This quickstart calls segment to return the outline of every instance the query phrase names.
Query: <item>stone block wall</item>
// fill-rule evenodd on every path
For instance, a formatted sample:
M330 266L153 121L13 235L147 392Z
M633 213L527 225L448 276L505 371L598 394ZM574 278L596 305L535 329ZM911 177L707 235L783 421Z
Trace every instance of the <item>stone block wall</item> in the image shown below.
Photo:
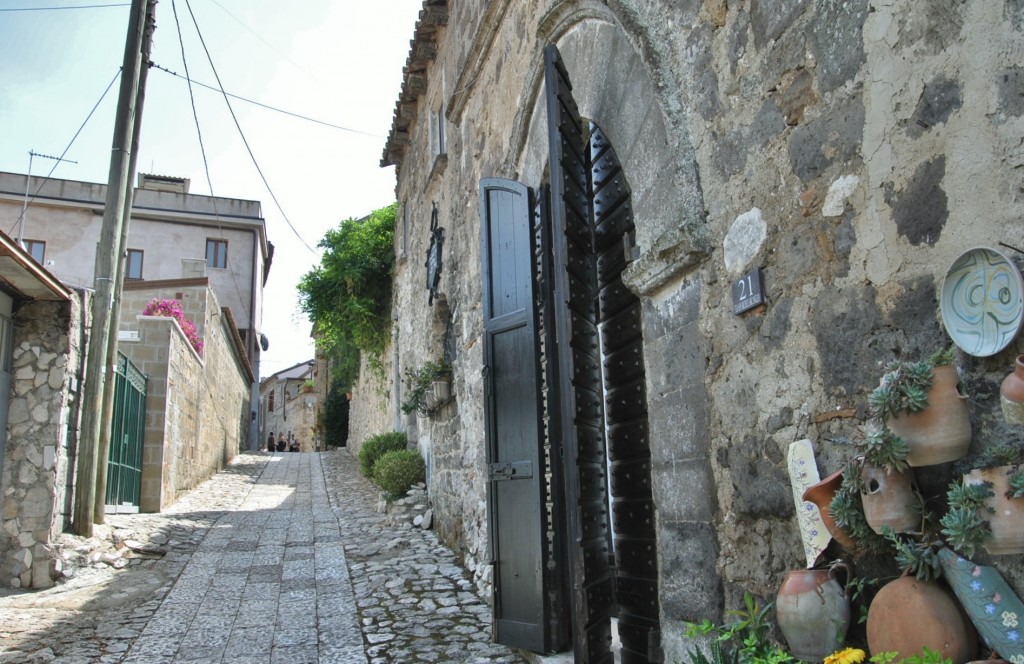
M203 356L195 352L176 321L166 317L137 316L138 341L122 341L120 348L147 377L146 431L143 458L141 511L159 511L221 469L247 444L250 395L247 374L231 343L231 330L211 291L205 286L191 290L191 301L204 303L191 319L205 332Z
M542 50L550 42L559 46L582 117L598 124L615 148L632 195L638 254L624 277L641 302L658 541L659 597L667 661L683 657L682 621L720 620L723 610L739 606L744 590L770 601L787 570L805 565L784 461L791 442L811 439L822 476L836 470L850 453L837 440L858 437L867 416L867 397L891 359L920 359L949 344L937 303L946 271L956 257L975 246L1000 247L1021 266L1024 240L1023 104L1024 4L862 0L703 2L611 0L607 3L499 0L488 3L450 3L447 24L434 33L434 55L418 75L411 123L396 137L399 214L395 298L397 371L384 375L393 396L402 390L395 377L450 348L457 401L444 416L416 426L419 439L429 441L435 524L483 582L488 571L475 553L487 548L479 200L480 178L505 176L539 188L548 174ZM976 451L1022 433L999 424L998 384L1024 347L1021 335L991 358L956 353L970 398ZM445 234L440 290L444 308L427 306L424 266L433 204ZM763 270L766 306L733 314L731 285L753 267ZM432 154L432 112L445 108L447 155ZM1024 591L1024 559L1006 555L991 562ZM956 475L951 466L920 472L933 497Z
M12 363L12 394L8 417L8 432L1 484L3 488L3 530L0 534L0 572L3 584L17 588L46 588L52 586L57 572L51 546L53 539L70 524L73 479L79 417L79 393L85 340L83 318L90 309L91 295L77 292L69 302L29 302L22 304L15 314Z

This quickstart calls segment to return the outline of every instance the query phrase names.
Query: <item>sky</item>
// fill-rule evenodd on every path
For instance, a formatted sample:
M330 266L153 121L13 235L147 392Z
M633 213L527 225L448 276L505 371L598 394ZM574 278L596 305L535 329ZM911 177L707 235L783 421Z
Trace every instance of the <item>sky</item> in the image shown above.
M265 291L262 330L271 343L262 357L262 377L313 358L310 323L298 308L296 283L321 260L317 242L343 219L361 217L394 201L395 169L379 166L402 81L402 73L422 0L296 0L160 0L151 60L179 77L156 68L149 71L137 171L191 179L190 193L260 201L275 256ZM31 151L76 162L32 157L32 176L46 176L56 163L52 178L107 183L118 83L103 94L121 66L130 10L126 0L0 0L0 171L26 173ZM185 76L185 63L192 81L217 88L218 79L226 92L320 122L303 119L233 98L229 99L241 129L241 135L220 92L193 84L196 123Z

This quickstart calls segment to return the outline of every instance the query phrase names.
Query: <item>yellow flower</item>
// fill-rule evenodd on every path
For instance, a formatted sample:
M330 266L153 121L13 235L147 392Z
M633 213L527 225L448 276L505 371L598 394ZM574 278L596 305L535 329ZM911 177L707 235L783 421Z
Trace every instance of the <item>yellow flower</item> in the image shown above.
M865 651L854 648L846 648L826 657L823 664L860 664L865 660L866 656Z

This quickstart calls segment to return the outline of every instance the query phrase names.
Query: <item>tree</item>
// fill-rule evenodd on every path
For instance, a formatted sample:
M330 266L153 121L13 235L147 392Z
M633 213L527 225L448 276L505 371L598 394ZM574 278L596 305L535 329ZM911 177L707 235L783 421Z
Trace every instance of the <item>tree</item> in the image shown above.
M316 325L319 334L318 343L344 368L342 374L352 374L352 366L357 368L360 350L378 358L389 343L391 325L390 310L394 257L394 225L398 204L392 204L375 211L363 219L346 219L336 228L328 231L318 245L325 250L319 265L303 276L298 285L300 307ZM347 389L356 376L349 375Z

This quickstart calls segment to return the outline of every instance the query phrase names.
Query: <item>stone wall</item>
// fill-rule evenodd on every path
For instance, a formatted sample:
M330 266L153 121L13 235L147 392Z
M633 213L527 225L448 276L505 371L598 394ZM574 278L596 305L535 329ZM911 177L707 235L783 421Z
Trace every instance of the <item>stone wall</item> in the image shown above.
M270 390L275 390L274 411L266 413L263 428L268 434L272 432L275 442L283 432L287 441L293 436L299 441L302 452L314 451L316 440L315 430L317 397L315 389L306 390L305 384L306 379L270 380L261 385L260 393L262 402L267 404L267 396ZM260 442L262 447L267 441L265 435Z
M86 293L77 293L70 302L28 302L21 305L14 316L12 371L12 395L7 422L8 431L3 469L3 531L0 535L0 555L3 583L16 588L46 588L52 586L57 574L57 561L52 554L51 541L70 524L72 493L79 415L78 398L84 349L83 312L89 312L91 297Z
M1016 0L1001 3L824 1L576 2L451 3L447 25L435 31L435 54L417 84L408 131L388 146L398 168L397 268L393 311L399 323L395 352L401 372L449 350L457 400L441 416L416 422L416 437L431 457L430 493L437 529L487 587L487 526L483 411L479 180L505 176L538 188L548 175L542 51L547 42L559 45L582 116L599 124L618 153L631 194L639 255L626 272L628 286L641 298L658 540L659 596L667 661L683 656L682 620L720 619L724 609L738 606L744 589L771 600L787 570L805 565L784 458L792 441L811 439L822 475L836 470L849 453L832 441L857 437L867 415L867 396L890 359L919 359L950 343L939 314L938 292L954 258L975 245L1024 249L1024 171L1022 163L1024 6ZM1016 434L998 425L998 384L1024 346L1020 335L1004 351L982 359L958 352L974 419L973 452ZM436 203L445 236L440 305L428 306L424 281L431 206ZM730 286L755 266L763 269L767 306L734 315ZM929 496L938 496L955 472L946 465L918 473ZM432 153L432 113L444 104L448 154ZM1018 555L989 561L1024 590L1024 563ZM353 420L354 431L368 431L367 419ZM390 373L392 395L402 389Z
M120 348L147 377L146 425L142 479L142 511L160 511L225 466L247 443L249 422L250 378L231 343L232 331L212 292L206 286L192 290L189 300L203 303L202 310L189 314L204 334L204 349L201 357L186 339L177 322L167 317L137 316L138 341L122 341Z

